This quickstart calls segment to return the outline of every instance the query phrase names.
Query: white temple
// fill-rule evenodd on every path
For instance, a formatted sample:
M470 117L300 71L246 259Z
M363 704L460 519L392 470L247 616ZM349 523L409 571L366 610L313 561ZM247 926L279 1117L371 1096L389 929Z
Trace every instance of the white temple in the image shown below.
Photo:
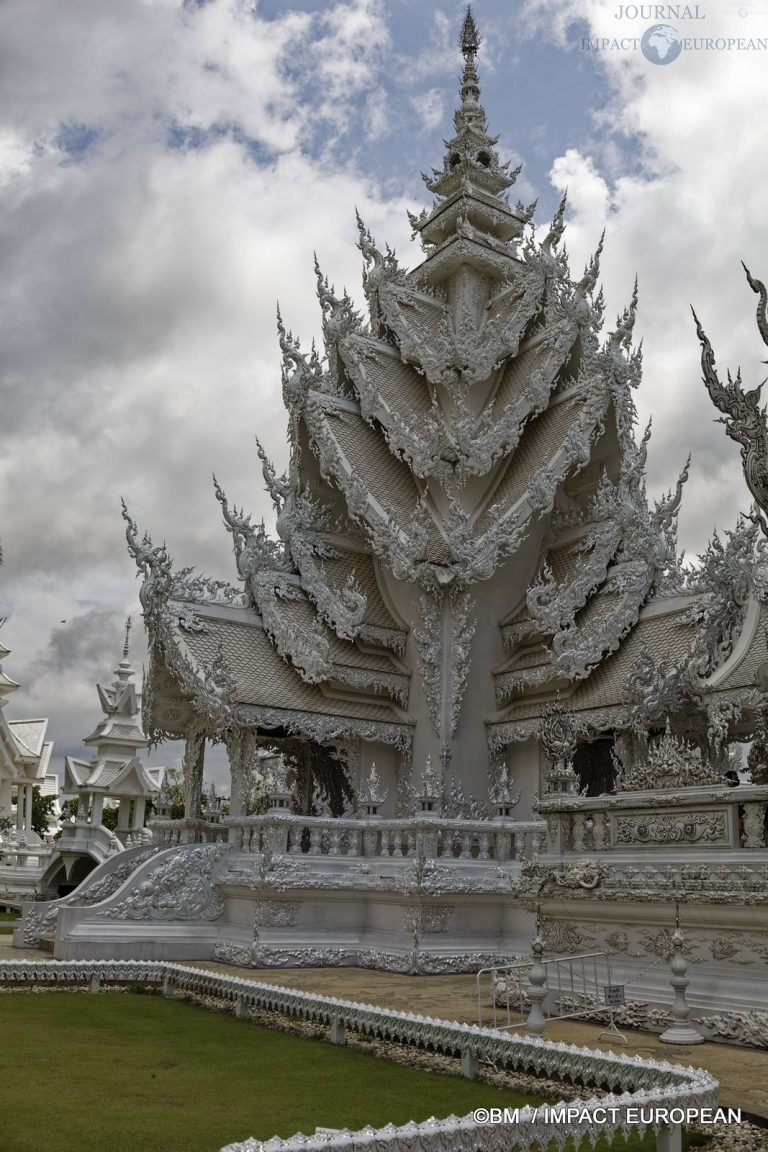
M141 595L152 658L142 707L149 739L185 739L186 818L155 826L164 850L141 863L101 904L65 908L56 922L56 956L210 957L258 965L359 964L413 973L470 970L526 952L538 906L542 944L553 953L605 950L626 980L640 970L630 994L650 1011L660 998L678 903L699 982L690 989L722 1035L768 1007L763 961L768 952L768 871L762 755L768 714L767 559L758 524L746 518L712 542L698 564L685 567L676 550L676 521L689 466L684 460L675 490L649 502L644 471L650 430L636 440L633 391L641 382L641 355L632 342L637 293L605 337L598 277L602 238L581 278L573 278L562 248L565 200L548 229L533 229L534 206L508 200L518 173L501 162L480 101L477 29L468 13L460 35L464 67L455 127L440 168L425 179L433 203L411 221L422 250L410 271L358 221L367 317L316 269L325 354L305 353L278 316L291 457L287 474L278 477L260 445L264 479L277 515L275 539L215 489L235 552L236 587L175 569L165 547L154 547L124 510L129 548L144 578ZM231 812L223 827L199 819L205 745L225 743L232 774ZM275 757L259 813L246 811L247 786L257 753ZM755 739L752 784L729 785L729 746ZM705 349L705 377L714 396L717 385Z
M77 813L72 819L64 822L54 855L43 879L43 891L62 895L78 885L98 864L127 847L151 843L153 834L144 827L147 800L158 797L165 775L164 767L147 768L140 757L149 744L140 725L140 699L129 657L129 641L131 621L128 617L122 657L111 686L96 685L103 716L92 733L82 741L95 752L90 760L66 756L63 794L77 796ZM118 808L117 828L114 832L103 825L102 818L105 805Z
M36 787L48 792L51 783L48 771L53 745L52 741L45 741L48 719L9 720L5 711L8 699L20 686L3 671L2 663L11 653L0 640L0 822L0 901L15 901L33 893L50 856L49 844L33 829L33 794ZM0 618L0 629L6 621Z

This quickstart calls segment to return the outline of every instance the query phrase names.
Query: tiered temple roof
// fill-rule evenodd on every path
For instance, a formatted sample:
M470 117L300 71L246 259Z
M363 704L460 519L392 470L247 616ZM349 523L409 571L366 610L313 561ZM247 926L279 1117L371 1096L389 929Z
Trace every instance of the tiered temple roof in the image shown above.
M0 779L12 784L29 782L38 785L45 778L54 743L45 740L48 720L44 718L25 720L9 720L4 711L8 698L20 687L4 670L2 662L12 653L0 640ZM10 814L10 795L6 793L7 797L0 805L6 808L5 816ZM0 618L0 629L4 624L6 619Z
M142 730L139 717L140 701L135 682L135 673L129 658L129 639L131 623L130 617L127 622L123 656L115 672L115 680L108 686L97 685L98 696L104 714L94 730L83 742L95 751L90 761L70 756L65 757L64 793L101 794L107 797L149 796L160 791L165 775L165 768L146 768L141 759L141 754L149 744Z
M264 479L276 512L277 538L232 505L217 482L216 493L232 540L241 590L182 571L174 573L166 550L141 537L126 510L129 548L145 577L142 596L153 655L144 713L152 736L201 733L218 738L243 726L265 736L296 735L313 740L364 738L439 758L464 772L481 762L486 784L507 744L536 735L543 708L559 694L582 717L585 733L660 721L668 710L687 709L713 722L701 694L738 641L753 599L755 529L746 522L705 556L701 567L685 571L676 552L676 521L689 464L673 491L651 506L645 494L645 467L649 432L637 443L632 392L641 378L641 353L632 344L638 289L606 338L602 337L603 297L597 286L603 239L578 280L572 278L564 251L565 197L548 229L533 226L534 207L508 198L519 172L501 160L481 103L476 63L479 36L469 12L460 34L464 64L458 109L441 168L424 178L433 204L410 220L424 255L409 272L388 247L382 251L358 216L367 318L316 269L325 353L307 352L277 316L291 457L287 473L279 477L259 444ZM665 685L662 692L644 690L655 676Z

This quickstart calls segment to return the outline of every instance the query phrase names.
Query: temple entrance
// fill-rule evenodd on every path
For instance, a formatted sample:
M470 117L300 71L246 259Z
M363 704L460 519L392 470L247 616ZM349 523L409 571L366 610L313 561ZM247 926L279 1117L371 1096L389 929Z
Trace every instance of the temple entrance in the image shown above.
M582 742L577 745L574 756L573 766L578 779L579 791L590 797L610 793L615 790L616 772L612 757L614 742L613 735Z

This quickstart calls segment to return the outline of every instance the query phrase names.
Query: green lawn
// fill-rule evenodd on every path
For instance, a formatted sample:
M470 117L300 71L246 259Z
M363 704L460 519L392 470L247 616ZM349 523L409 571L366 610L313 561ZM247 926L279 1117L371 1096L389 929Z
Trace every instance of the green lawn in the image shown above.
M316 1126L360 1128L470 1112L475 1106L516 1106L531 1100L512 1092L378 1060L366 1053L287 1035L183 1003L149 995L48 992L41 994L7 993L0 994L0 1136L3 1152L35 1152L52 1140L58 1152L215 1152L224 1144L252 1136L263 1138L313 1132ZM618 1142L616 1148L653 1148L653 1142Z

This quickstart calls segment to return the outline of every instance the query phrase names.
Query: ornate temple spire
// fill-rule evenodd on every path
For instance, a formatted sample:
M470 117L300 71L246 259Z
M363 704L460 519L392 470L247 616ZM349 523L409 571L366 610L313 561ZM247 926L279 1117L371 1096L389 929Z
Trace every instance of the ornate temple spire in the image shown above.
M146 747L147 743L139 723L140 697L135 684L135 672L130 661L130 634L132 626L132 619L130 615L126 617L122 654L122 658L114 672L114 678L110 686L96 685L103 713L106 718L119 718L112 723L124 723L130 727L132 731L118 732L121 743L130 744L135 750ZM104 719L84 742L93 745L97 744L107 729L111 730L110 724Z
M481 41L470 7L468 5L459 36L459 47L465 59L465 63L460 91L462 104L455 114L455 124L458 132L470 128L485 134L487 126L485 110L479 102L480 90L475 60Z
M471 9L471 5L468 5L459 35L459 45L460 49L467 60L474 57L478 50L481 40Z
M455 135L447 141L442 170L433 169L432 174L423 176L427 187L439 197L431 212L410 218L414 230L420 233L426 247L440 244L455 235L502 243L519 238L524 225L530 217L522 205L510 210L504 194L517 178L520 168L510 171L508 163L502 163L495 148L498 138L488 135L486 112L481 103L476 58L481 40L472 12L468 6L460 31L458 45L465 59L460 88L460 104L454 115Z

